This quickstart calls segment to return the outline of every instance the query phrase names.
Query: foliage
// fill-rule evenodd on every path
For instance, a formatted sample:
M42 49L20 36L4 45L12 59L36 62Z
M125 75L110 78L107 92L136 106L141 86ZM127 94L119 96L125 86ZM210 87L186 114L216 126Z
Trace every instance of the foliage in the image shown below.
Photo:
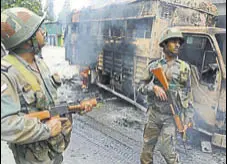
M15 7L23 7L27 8L32 11L41 16L42 14L43 16L42 8L40 0L1 0L1 12L4 9Z

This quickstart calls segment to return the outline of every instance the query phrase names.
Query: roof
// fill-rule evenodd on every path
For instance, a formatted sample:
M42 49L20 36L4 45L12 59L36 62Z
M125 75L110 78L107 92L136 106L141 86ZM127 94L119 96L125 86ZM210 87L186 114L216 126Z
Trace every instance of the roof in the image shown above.
M193 26L176 26L172 28L177 28L184 32L195 33L208 34L212 34L210 35L220 33L224 34L226 33L226 29L222 28L212 27L207 27L197 26L199 27Z
M190 8L194 10L195 10L216 16L217 16L217 9L216 5L215 5L210 1L212 0L198 0L194 1L190 0L177 0L179 1L173 0L158 0L162 2L171 3L173 5L174 5L182 7Z
M217 7L211 2L214 1L219 2L219 3L223 2L226 3L226 0L198 0L194 1L188 0L177 0L179 1L173 0L110 0L102 6L102 7L114 5L118 4L122 4L122 5L126 4L135 3L135 2L139 3L143 2L144 3L150 3L152 1L153 1L152 3L158 2L164 2L181 7L184 7L189 8L203 12L205 12L213 15L217 15ZM97 7L100 8L101 8L101 6Z
M117 4L132 3L137 1L139 0L110 0L106 2L99 5L96 4L94 5L89 6L90 9L97 9L104 8L104 7L116 4Z
M219 4L226 3L226 0L211 0L211 2L215 4Z

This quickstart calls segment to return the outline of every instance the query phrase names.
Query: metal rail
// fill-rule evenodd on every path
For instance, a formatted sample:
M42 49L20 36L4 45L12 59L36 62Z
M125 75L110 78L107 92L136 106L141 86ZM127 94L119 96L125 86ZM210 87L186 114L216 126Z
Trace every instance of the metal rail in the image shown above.
M98 82L96 82L96 86L97 85L102 88L110 92L124 100L132 104L133 105L134 105L138 108L144 112L147 112L147 108L144 107L138 103L127 97L123 95L118 93L110 88Z

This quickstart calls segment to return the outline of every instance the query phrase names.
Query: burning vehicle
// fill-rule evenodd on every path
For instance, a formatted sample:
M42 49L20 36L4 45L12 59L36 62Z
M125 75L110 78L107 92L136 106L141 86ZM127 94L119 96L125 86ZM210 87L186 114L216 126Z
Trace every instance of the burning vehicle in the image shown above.
M184 34L185 42L181 49L180 58L190 64L192 72L192 87L194 100L195 114L194 118L195 122L194 129L206 134L212 137L212 144L221 147L226 147L226 48L226 29L216 28L217 8L210 1L205 0L129 0L123 3L109 5L97 8L87 8L80 11L73 10L71 22L67 26L65 33L65 37L67 41L65 45L66 51L66 58L70 63L79 65L83 68L89 68L89 80L91 84L94 83L100 87L116 95L134 105L145 112L147 107L146 98L137 92L142 74L148 63L162 56L162 51L158 45L161 34L167 27L172 27L180 29Z

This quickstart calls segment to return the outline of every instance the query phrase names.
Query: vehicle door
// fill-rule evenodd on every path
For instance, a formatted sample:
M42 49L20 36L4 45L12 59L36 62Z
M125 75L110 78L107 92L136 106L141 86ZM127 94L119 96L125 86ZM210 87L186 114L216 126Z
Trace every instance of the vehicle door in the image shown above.
M212 135L216 130L215 126L216 122L216 115L218 106L218 102L220 95L221 86L222 78L218 60L218 57L212 41L211 37L207 35L193 34L184 34L185 40L185 44L182 46L180 58L189 63L191 67L192 77L192 82L193 104L195 111L194 119L195 123L194 128L198 130L207 134Z

